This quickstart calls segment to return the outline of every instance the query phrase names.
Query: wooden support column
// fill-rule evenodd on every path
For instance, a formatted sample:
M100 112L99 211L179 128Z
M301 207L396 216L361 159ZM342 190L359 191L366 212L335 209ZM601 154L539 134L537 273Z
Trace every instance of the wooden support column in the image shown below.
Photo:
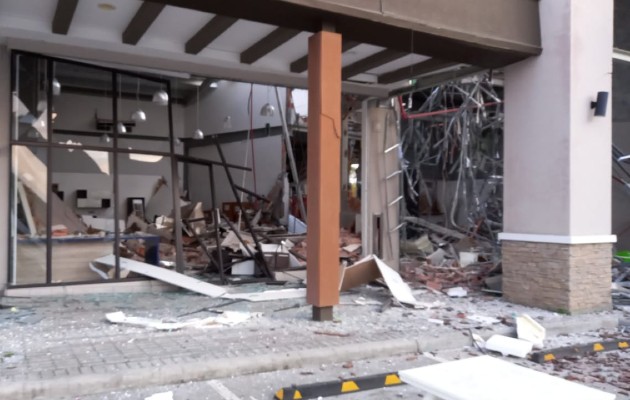
M307 277L307 300L313 307L313 320L333 320L332 306L339 304L339 272L340 186L341 106L341 98L342 40L341 35L333 32L323 31L312 35L309 40L308 73L308 133L307 152L308 193L307 242L308 254Z

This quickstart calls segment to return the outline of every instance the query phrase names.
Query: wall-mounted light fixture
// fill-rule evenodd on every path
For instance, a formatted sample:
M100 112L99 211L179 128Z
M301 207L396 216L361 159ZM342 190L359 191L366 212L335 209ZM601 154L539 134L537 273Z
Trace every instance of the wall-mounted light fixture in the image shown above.
M597 92L597 100L591 102L591 109L594 109L594 115L600 117L606 116L607 108L609 93L607 92Z

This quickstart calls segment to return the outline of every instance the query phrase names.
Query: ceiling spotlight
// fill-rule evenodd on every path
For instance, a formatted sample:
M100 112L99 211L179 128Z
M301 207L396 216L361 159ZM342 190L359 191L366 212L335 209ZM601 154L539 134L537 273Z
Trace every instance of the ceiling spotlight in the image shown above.
M231 116L226 116L223 121L223 128L226 129L231 129L232 127Z
M154 93L152 100L155 103L159 105L164 106L168 105L169 97L165 90L160 89Z
M106 134L103 134L100 139L100 142L104 144L109 144L111 142L111 138Z
M61 91L61 85L59 81L55 78L53 78L52 83L52 91L54 96L56 96L60 95Z
M146 115L144 111L140 109L138 109L131 115L131 119L136 122L145 122L147 118L146 119Z
M273 117L275 114L275 107L269 103L265 103L267 104L264 104L260 111L260 115L266 117Z
M209 85L210 88L218 88L218 82L216 81L212 81Z
M205 136L202 130L200 129L196 129L193 134L193 139L198 140L203 140Z
M127 133L127 129L123 123L122 122L118 122L117 124L117 128L116 129L119 134L123 134Z

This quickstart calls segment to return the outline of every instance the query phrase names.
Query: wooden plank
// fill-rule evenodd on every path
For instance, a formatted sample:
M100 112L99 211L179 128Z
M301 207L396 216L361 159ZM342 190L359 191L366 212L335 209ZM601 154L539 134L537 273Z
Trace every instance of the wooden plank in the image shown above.
M434 71L458 65L457 62L448 61L435 58L432 58L415 64L382 74L378 76L378 80L379 84L388 84L417 77Z
M403 57L408 54L395 50L386 49L356 62L342 69L342 79L345 80L361 73L365 72Z
M132 19L129 23L122 35L122 41L126 44L136 45L148 29L161 13L165 6L165 4L153 3L145 0L141 5Z
M185 43L185 49L186 53L193 54L197 54L210 44L234 24L239 19L218 15L213 18Z
M52 23L52 32L56 34L61 34L65 35L68 33L70 25L72 21L76 8L78 4L78 0L58 0L56 9Z
M241 63L248 64L252 64L278 47L291 39L300 33L300 31L286 28L277 28L265 37L241 53L240 58Z
M290 71L296 73L301 73L306 71L308 67L308 54L294 61L290 65ZM342 52L346 52L358 46L360 43L355 41L343 40L342 43Z
M121 268L155 279L198 293L211 297L220 297L227 293L225 289L219 286L208 283L167 269L125 258L120 258ZM99 263L111 266L115 265L115 255L109 255L93 261Z

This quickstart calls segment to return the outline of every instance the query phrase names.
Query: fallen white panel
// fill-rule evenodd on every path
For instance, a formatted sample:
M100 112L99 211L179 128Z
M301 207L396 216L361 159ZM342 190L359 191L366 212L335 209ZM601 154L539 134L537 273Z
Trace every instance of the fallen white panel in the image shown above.
M450 297L455 298L459 298L466 297L468 293L467 294L467 290L461 287L454 287L447 290L447 295Z
M237 263L233 264L231 267L231 274L234 275L254 275L255 271L255 262L252 260L247 260Z
M516 316L517 334L518 338L521 339L526 340L533 343L535 347L539 348L543 347L546 334L546 329L527 314L523 314L517 317Z
M421 305L415 298L410 288L403 280L401 276L384 262L377 257L373 256L377 264L379 270L386 284L394 297L402 303L413 305Z
M482 356L407 370L398 371L402 381L438 398L446 400L534 400L556 400L560 399L583 400L614 400L616 395L608 393L501 360L488 356Z
M525 358L532 351L533 343L523 340L500 335L494 335L486 341L485 348L489 350L498 352L505 356L509 355L521 358Z
M157 393L145 398L145 400L174 400L173 393L174 392L171 391L167 392Z
M232 293L224 295L223 298L234 299L240 299L255 302L278 300L287 299L302 298L306 297L306 288L300 288L298 289L287 289L267 291L260 292L246 293Z
M186 321L176 322L166 322L157 319L128 316L121 311L106 314L106 318L109 322L117 324L123 324L151 328L158 330L177 330L189 327L201 328L227 326L232 326L261 315L260 313L253 313L226 311L218 315L202 319L191 319Z
M221 287L193 278L187 276L167 269L121 257L120 260L121 268L146 276L201 294L212 297L219 297L225 294L227 291ZM93 261L111 266L115 265L115 255L109 255Z

